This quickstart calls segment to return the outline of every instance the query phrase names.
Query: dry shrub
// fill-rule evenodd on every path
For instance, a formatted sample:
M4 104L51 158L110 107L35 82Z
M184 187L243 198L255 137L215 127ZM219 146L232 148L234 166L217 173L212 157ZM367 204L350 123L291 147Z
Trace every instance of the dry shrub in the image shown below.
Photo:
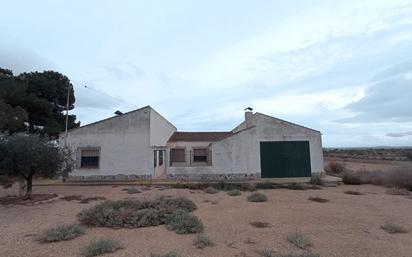
M312 242L309 237L306 236L297 232L295 232L295 233L288 236L287 239L288 241L296 246L301 249L305 249L311 246L312 246Z
M342 175L342 181L344 184L353 185L360 185L364 183L361 178L361 177L360 173L349 171L345 171Z
M198 234L195 239L194 242L194 244L197 248L202 249L206 247L213 246L214 244L207 235L203 234Z
M343 192L346 194L355 195L363 195L363 193L356 191L350 190L348 190Z
M257 252L260 257L277 257L277 255L275 251L269 248L264 248L264 249L257 251Z
M204 188L204 192L210 194L215 194L219 192L219 190L213 187L209 187L205 189Z
M394 195L410 195L410 191L408 191L408 190L404 188L399 188L395 187L393 188L387 189L386 192L387 194Z
M106 239L98 239L100 240L93 241L87 246L83 249L83 255L87 257L90 257L100 255L107 253L112 253L122 248L121 244L120 242L116 240Z
M257 193L253 193L247 197L247 200L250 202L266 202L267 200L267 199L266 195L265 195L261 193L255 192Z
M400 164L402 165L397 165L386 171L376 172L361 172L360 174L363 182L376 185L381 185L386 187L390 187L403 188L412 191L412 164Z
M329 164L325 166L325 170L327 173L336 174L341 174L346 171L344 164L337 162L332 161L328 163Z
M37 238L37 240L43 243L45 243L61 241L69 240L80 236L84 234L85 233L85 229L77 224L69 224L65 225L60 225L46 230L41 233L40 234Z
M165 223L166 223L168 229L174 231L178 234L198 233L203 231L203 226L202 222L198 218L187 211L183 209L178 209L173 212L173 213L166 215Z
M315 202L321 203L330 202L328 201L330 200L319 197L313 197L311 196L307 199Z
M408 233L409 231L402 226L398 224L392 223L387 223L381 226L381 228L387 232L392 234L397 233Z
M232 190L231 190L226 193L230 196L237 196L241 195L241 191L236 189Z
M134 194L141 193L141 191L136 187L130 187L126 189L126 192L129 194Z
M255 227L260 228L265 228L273 226L270 223L266 222L256 221L252 221L254 222L250 222L249 224Z
M177 210L184 211L188 213L194 211L197 207L193 202L183 197L171 198L162 197L152 201L127 200L113 201L106 201L91 208L81 211L78 216L81 223L90 226L122 228L120 227L131 228L153 226L167 223L167 215L174 214ZM187 215L180 219L186 218L193 219Z

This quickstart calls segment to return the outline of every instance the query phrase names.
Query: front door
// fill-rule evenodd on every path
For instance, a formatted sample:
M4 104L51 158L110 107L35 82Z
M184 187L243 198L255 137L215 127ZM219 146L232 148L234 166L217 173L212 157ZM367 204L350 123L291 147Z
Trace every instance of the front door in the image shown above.
M154 173L153 178L166 178L166 174L165 157L165 150L154 150Z

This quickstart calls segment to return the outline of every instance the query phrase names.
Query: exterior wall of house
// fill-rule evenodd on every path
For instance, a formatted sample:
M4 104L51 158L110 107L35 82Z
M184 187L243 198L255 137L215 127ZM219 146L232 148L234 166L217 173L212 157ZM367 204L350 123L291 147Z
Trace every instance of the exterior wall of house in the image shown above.
M212 153L212 165L206 168L202 167L180 169L176 168L167 169L169 177L182 178L190 178L217 179L221 178L230 179L251 178L260 177L261 168L260 167L260 141L309 141L311 165L312 173L323 172L323 156L321 140L321 135L319 132L309 129L264 115L257 113L251 117L248 127L244 123L238 126L234 135L212 143L210 148Z
M101 176L121 175L130 175L138 177L150 177L153 171L153 151L150 145L149 139L150 127L150 107L146 107L141 109L92 124L69 131L68 136L68 144L76 155L77 168L70 174L71 177L82 176L92 176L98 178ZM100 149L99 168L80 168L80 149L89 147L96 147ZM152 138L155 143L157 138Z
M151 109L150 116L150 130L149 134L150 138L150 146L155 147L162 147L166 146L167 141L173 133L177 130L175 126L168 121L166 119L153 109Z

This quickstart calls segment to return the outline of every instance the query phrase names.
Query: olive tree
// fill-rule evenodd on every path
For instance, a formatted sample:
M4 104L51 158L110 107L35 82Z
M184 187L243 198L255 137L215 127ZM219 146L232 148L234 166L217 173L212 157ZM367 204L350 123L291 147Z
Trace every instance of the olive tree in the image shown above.
M34 176L50 178L61 176L65 176L73 169L73 160L70 150L63 148L64 149L59 148L55 141L49 141L46 139L38 136L18 135L14 135L12 136L4 136L0 137L0 183L6 186L17 180L21 180L25 181L25 197L30 198L32 191L32 182Z

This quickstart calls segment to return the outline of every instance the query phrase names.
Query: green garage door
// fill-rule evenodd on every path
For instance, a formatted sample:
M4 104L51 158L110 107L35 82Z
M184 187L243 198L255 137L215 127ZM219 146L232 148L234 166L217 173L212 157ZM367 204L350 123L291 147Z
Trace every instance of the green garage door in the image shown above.
M310 153L308 141L272 141L268 142L260 142L261 171L261 177L264 178L293 177L310 177L311 175Z

